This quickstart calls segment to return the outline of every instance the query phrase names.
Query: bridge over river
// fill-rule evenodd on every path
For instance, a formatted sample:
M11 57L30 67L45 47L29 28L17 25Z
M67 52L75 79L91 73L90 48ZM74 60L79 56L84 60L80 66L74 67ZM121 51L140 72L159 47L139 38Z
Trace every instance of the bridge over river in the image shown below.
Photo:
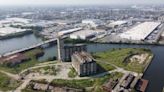
M53 42L57 40L57 38L55 38L53 39L47 40L37 44L24 48L17 50L6 53L0 56L0 57L5 56L6 56L18 53L32 49L36 48L37 47L41 46L48 43Z

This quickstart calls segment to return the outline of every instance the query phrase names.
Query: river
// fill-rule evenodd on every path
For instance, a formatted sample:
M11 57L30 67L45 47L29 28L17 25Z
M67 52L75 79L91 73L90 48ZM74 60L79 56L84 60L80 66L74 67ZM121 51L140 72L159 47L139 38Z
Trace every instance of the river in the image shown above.
M42 41L39 37L38 39L34 34L29 34L24 36L13 38L0 40L0 53L1 55L8 52L19 49L27 47L38 43Z
M152 62L145 73L144 74L144 78L149 80L149 84L146 92L162 92L162 89L164 85L164 46L146 45L136 45L118 44L88 44L87 46L88 52L98 52L103 51L114 48L147 48L151 49L155 56ZM10 39L0 40L0 54L5 54L3 53L9 52L13 50L19 49L30 46L31 45L38 43L42 41L41 39L36 37L32 34L21 37L15 38ZM44 51L45 53L43 57L39 58L42 62L43 59L43 61L49 58L49 57L53 57L57 55L56 49L56 45L52 46L48 48L45 48Z

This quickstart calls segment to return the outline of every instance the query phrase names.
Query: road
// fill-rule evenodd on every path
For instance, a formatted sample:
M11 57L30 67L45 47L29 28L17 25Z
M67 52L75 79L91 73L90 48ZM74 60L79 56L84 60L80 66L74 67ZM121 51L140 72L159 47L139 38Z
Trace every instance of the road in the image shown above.
M0 72L5 74L11 78L16 79L14 80L18 80L20 78L19 75L14 74L0 70Z
M71 63L63 62L65 63L61 62L63 63L57 63L53 64L49 63L51 64L47 63L39 64L37 66L31 67L21 71L19 74L19 75L24 73L25 72L30 70L44 67L48 66L61 65L67 65Z
M28 85L31 80L32 79L27 79L23 81L23 83L13 92L21 92L22 89L26 88L27 84Z

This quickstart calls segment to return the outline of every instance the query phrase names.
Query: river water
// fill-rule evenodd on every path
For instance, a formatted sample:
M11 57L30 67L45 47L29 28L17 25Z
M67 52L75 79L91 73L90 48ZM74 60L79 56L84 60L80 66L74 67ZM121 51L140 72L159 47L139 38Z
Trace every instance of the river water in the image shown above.
M136 45L118 44L88 44L87 46L88 52L98 52L103 51L114 48L147 48L151 49L155 56L152 62L145 73L144 74L144 78L149 80L149 84L146 92L162 92L162 89L164 85L164 46L146 45ZM21 37L13 38L12 39L0 40L0 54L5 54L3 53L9 52L13 50L19 49L30 46L31 45L38 43L42 41L41 39L36 37L32 34ZM39 60L43 61L51 57L53 57L57 55L56 49L56 45L43 49L45 53L43 57L39 58Z
M19 49L24 48L29 46L34 45L42 41L41 39L36 37L36 36L32 34L29 34L24 36L8 39L6 39L0 40L0 54L4 54L4 53Z

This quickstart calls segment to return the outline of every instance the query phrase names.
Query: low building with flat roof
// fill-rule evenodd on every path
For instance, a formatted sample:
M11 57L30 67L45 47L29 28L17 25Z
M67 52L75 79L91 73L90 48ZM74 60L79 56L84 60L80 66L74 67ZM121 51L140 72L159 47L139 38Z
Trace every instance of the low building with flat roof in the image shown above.
M121 84L121 87L124 87L126 89L130 88L130 84L131 84L135 77L134 75L130 74L128 75L127 75Z
M27 29L23 29L10 27L4 27L0 28L0 36L6 36L10 35L24 32L29 31Z
M119 81L117 78L116 80L110 79L108 82L104 83L102 87L104 91L105 90L107 92L112 92L112 91L118 83Z
M112 22L107 26L110 27L115 27L126 24L129 22L127 21L120 20Z
M85 39L83 40L87 39L90 39L102 34L105 34L107 32L104 30L100 30L98 29L94 30L90 30L84 29L86 30L82 30L72 33L71 35L70 33L70 38L73 39Z
M79 76L86 76L94 74L98 73L97 72L97 65L93 58L89 53L83 51L81 52L76 52L73 54L71 60L72 58L72 65L75 69L77 72Z
M140 79L137 84L136 86L136 90L140 92L145 92L146 89L148 85L148 80L142 79Z
M60 35L64 35L72 33L78 31L82 30L81 26L80 28L75 28L67 30L59 31L58 34Z
M158 22L145 22L143 23L142 23L138 25L123 33L119 35L121 38L126 39L140 41L145 40L147 36L148 36L162 23Z
M86 20L82 20L83 25L84 24L88 24L92 26L93 27L97 27L103 25L104 25L103 21L102 21L98 19L84 19Z

